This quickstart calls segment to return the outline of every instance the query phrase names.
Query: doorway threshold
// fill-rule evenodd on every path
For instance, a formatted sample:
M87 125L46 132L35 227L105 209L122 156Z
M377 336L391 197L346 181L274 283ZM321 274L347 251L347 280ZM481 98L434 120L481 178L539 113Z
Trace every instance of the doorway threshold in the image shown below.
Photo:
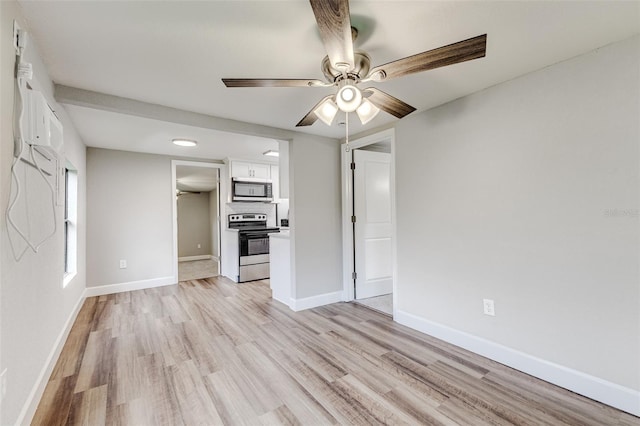
M388 316L392 318L393 312L393 294L387 294L385 295L377 296L369 298L353 300L353 302Z

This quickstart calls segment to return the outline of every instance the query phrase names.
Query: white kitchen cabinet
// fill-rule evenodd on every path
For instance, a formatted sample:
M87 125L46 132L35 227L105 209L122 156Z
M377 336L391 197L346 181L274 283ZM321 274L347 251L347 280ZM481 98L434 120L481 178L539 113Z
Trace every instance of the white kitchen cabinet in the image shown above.
M272 292L272 298L283 303L289 307L291 304L292 286L291 281L290 264L290 248L289 231L281 231L283 232L270 234L270 285Z
M271 179L271 168L270 164L254 163L239 161L231 161L231 177L240 178L248 178Z

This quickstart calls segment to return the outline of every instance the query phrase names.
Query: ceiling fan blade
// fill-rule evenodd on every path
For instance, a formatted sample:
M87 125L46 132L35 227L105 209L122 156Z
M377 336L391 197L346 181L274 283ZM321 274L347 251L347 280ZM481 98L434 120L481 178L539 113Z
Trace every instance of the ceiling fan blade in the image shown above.
M226 87L310 87L325 86L328 84L320 80L312 79L258 79L224 78L222 80Z
M310 0L311 5L315 16L320 35L333 68L340 70L351 71L354 67L353 39L352 34L348 0Z
M424 52L382 65L375 67L370 71L368 79L376 81L384 81L394 78L441 67L484 57L486 53L486 46L487 34L479 36L445 46Z
M319 118L315 112L319 106L323 103L328 99L333 98L333 95L328 95L323 98L315 105L312 108L296 125L296 127L302 127L311 125L315 123Z
M368 95L367 99L382 110L398 118L402 118L416 110L417 109L396 98L374 87L371 87L363 90L365 96Z

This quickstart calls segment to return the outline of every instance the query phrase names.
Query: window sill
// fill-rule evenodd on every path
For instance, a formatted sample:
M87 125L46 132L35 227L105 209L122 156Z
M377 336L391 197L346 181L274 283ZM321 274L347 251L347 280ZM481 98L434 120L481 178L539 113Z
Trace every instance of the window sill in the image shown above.
M65 274L63 278L63 288L64 288L74 279L77 274L77 272L73 271L75 272L65 273Z

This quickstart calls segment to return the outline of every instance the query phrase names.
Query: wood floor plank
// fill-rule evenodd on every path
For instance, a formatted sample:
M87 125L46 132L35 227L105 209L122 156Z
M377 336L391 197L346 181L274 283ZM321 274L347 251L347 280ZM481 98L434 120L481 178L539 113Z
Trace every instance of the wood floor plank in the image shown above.
M356 304L338 303L297 313L273 299L267 281L236 284L220 276L168 286L88 298L79 313L33 418L33 425L85 424L90 425L371 425L375 424L478 425L536 425L639 426L640 419L514 370L450 344L399 325L383 315Z
M32 425L55 426L62 425L66 425L71 407L74 399L74 390L78 376L73 375L50 380L41 399L36 412L32 421Z
M68 424L75 425L90 425L105 424L106 420L107 394L107 385L94 387L86 391L75 394L74 400L69 415Z
M286 405L282 405L276 409L264 414L259 417L262 425L267 426L283 425L284 426L294 426L303 425L287 407Z
M408 415L412 417L421 424L450 426L454 426L458 424L436 409L442 404L429 398L423 398L421 393L414 391L403 383L385 394L386 399L399 410L404 412Z

